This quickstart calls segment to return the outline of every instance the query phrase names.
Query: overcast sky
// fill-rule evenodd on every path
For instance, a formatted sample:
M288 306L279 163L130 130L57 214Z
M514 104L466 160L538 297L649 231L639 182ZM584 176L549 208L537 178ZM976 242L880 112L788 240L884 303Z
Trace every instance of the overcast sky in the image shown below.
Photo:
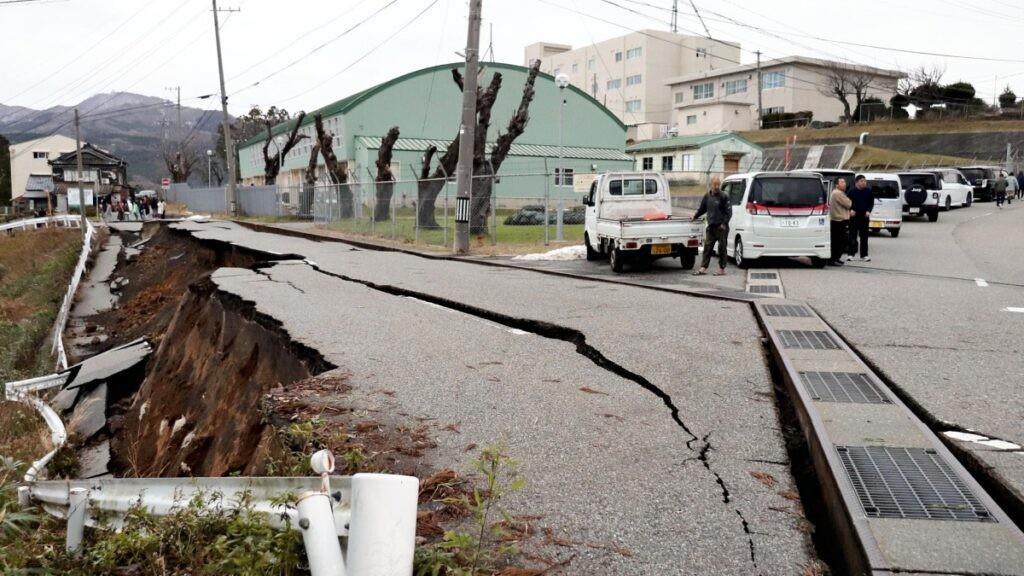
M457 59L466 39L466 0L221 0L221 8L240 8L240 12L221 15L224 61L231 113L244 113L252 104L311 110L402 73ZM166 88L181 85L183 104L206 108L217 107L217 99L195 100L195 96L217 92L218 84L210 0L42 0L38 3L0 5L0 104L45 108L57 104L70 105L98 92L126 91L171 98ZM752 62L757 49L768 58L797 54L845 60L882 67L905 69L922 65L945 67L944 81L969 80L988 101L1008 84L1024 96L1024 0L816 0L695 0L714 38L742 43L742 62ZM522 64L524 46L538 40L582 46L636 29L668 29L672 0L484 0L483 49L493 40L494 60ZM1009 60L1000 62L937 57L851 46L816 39L811 36L900 49ZM688 1L680 0L679 31L705 34Z

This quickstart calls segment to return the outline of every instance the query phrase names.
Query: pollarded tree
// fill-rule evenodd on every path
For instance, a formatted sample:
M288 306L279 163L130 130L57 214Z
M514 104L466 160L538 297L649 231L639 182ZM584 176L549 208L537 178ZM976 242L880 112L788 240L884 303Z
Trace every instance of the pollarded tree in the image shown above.
M315 113L314 122L317 143L324 160L330 182L338 188L337 194L339 206L339 218L344 219L352 218L354 214L354 208L353 195L351 189L348 185L348 162L339 162L333 150L333 134L324 128L321 113Z
M382 141L378 153L378 158L376 162L377 174L375 181L376 195L376 202L374 210L374 221L381 222L389 220L390 216L390 206L394 188L394 176L391 166L394 146L399 136L400 132L398 127L391 127Z
M266 139L262 149L263 156L265 164L265 185L272 185L276 183L276 179L284 162L284 159L297 143L308 136L299 133L300 126L305 116L305 112L300 112L294 120L294 124L284 144L278 147L273 155L270 155L269 149L270 145L273 140L272 130L272 126L269 122L265 125L266 129Z

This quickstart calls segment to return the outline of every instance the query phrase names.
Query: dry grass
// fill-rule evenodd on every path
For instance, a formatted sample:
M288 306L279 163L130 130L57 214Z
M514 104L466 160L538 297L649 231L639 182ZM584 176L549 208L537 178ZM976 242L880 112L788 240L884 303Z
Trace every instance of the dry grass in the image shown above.
M31 462L37 459L51 449L49 434L44 422L31 406L25 404L0 400L0 456L6 456L20 462Z
M973 163L971 159L933 154L916 153L858 145L845 168L852 170L882 170L886 169L893 170L905 167L969 165Z
M863 131L878 135L909 134L968 133L987 132L1024 131L1024 120L964 120L928 121L899 120L837 126L830 128L815 129L807 127L774 129L742 132L743 137L755 143L780 143L796 135L798 144L802 142L833 139L856 139Z

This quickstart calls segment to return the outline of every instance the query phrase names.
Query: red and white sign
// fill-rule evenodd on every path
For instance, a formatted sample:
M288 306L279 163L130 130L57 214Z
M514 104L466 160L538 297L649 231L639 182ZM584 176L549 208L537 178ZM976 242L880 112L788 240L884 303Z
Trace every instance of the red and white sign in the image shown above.
M164 178L161 180L161 184L163 188L167 188L169 187L171 183L171 179L169 178Z

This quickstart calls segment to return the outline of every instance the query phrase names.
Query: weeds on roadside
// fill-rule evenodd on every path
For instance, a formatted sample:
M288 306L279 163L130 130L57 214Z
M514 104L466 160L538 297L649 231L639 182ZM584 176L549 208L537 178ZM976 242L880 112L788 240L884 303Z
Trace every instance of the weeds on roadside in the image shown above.
M506 527L514 522L501 503L503 499L525 487L525 479L518 474L519 462L503 454L499 446L487 446L482 449L479 457L471 462L472 469L483 476L483 485L474 487L471 494L446 499L445 503L464 507L470 514L473 521L471 529L467 531L450 530L445 532L441 542L417 548L414 563L414 576L473 576L493 572L498 559L517 552L516 546L508 541ZM491 522L494 515L500 516L503 521Z

